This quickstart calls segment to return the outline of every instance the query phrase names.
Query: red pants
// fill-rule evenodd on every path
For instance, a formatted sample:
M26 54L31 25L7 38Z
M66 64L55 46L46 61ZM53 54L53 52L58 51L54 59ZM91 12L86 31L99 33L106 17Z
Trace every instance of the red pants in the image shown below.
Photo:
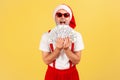
M48 67L45 77L45 80L79 80L78 72L77 71L75 66L69 69L63 70L59 70L49 66Z

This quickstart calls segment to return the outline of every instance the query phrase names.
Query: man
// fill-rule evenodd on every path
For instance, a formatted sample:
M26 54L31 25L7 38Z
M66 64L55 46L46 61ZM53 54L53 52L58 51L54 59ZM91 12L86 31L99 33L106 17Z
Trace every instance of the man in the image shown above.
M70 37L71 36L61 37L60 36L55 39L57 40L53 40L55 41L51 43L49 40L51 36L49 34L53 31L49 31L51 32L44 33L42 36L42 38L41 40L39 49L42 51L42 56L43 60L48 66L48 68L45 76L45 80L79 80L79 76L75 65L79 63L81 58L81 50L85 49L84 48L84 46L81 35L81 34L77 32L76 31L74 35L76 35L77 36L75 40L76 41L72 41ZM59 5L54 11L53 16L56 23L56 27L54 28L58 28L58 26L70 26L68 27L74 29L76 26L74 17L71 8L64 4L61 5ZM53 38L54 36L54 35L52 36Z

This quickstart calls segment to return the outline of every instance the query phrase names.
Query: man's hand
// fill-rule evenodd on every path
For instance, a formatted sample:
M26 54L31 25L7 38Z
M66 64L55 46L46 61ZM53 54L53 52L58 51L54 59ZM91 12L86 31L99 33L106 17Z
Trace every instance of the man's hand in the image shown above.
M63 47L64 43L64 39L62 38L57 38L56 43L56 48L60 49L60 51Z
M70 38L68 37L64 39L64 44L63 49L65 49L65 50L69 48L71 43Z

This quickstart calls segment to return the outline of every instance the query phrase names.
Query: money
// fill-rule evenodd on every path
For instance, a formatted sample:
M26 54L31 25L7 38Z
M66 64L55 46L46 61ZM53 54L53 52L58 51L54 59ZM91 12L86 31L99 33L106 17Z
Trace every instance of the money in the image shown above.
M63 38L68 37L69 37L72 42L75 42L77 37L76 31L73 29L68 25L59 25L54 28L50 30L52 31L49 32L49 42L56 42L56 39L59 37Z

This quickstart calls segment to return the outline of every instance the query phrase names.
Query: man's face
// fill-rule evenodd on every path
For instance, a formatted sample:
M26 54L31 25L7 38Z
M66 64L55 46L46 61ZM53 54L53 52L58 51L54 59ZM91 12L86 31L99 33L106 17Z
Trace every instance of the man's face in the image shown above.
M57 11L55 15L55 20L57 25L68 25L70 21L70 15L66 10L62 9L61 9Z

